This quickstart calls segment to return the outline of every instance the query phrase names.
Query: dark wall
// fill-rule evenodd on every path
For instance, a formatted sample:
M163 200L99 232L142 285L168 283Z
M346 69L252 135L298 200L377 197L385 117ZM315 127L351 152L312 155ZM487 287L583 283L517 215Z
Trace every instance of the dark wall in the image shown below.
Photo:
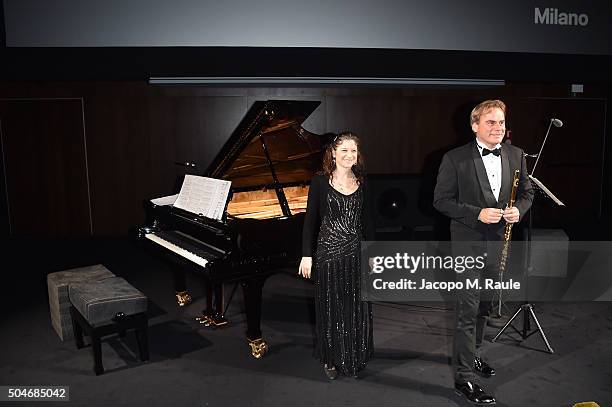
M278 98L321 100L321 105L303 125L309 130L318 133L351 129L362 135L368 172L382 174L421 174L432 183L441 154L449 148L471 138L468 122L469 110L481 99L498 97L509 104L508 128L512 130L512 142L530 152L536 152L552 116L564 120L564 127L553 129L536 175L569 205L564 211L553 208L541 211L540 222L552 224L563 219L597 219L606 214L606 207L602 205L602 186L609 182L603 169L606 103L609 87L586 84L584 94L571 95L568 84L554 85L521 83L489 88L430 88L414 87L392 88L345 87L339 88L215 88L191 86L155 86L140 82L4 82L0 94L5 108L0 113L3 124L18 100L49 98L78 98L83 100L82 117L68 117L66 121L83 120L86 145L86 177L88 181L93 234L123 233L144 222L142 203L145 199L173 193L176 179L184 170L174 162L197 161L199 171L203 171L254 101ZM29 179L21 172L6 174L9 187ZM61 125L41 128L41 137L63 132ZM80 189L74 188L74 200L70 199L71 189L67 188L66 199L77 203ZM3 127L3 139L21 136ZM39 193L35 198L47 204L53 200ZM19 119L26 123L36 118L26 113ZM33 150L43 148L44 143L29 145ZM5 149L4 154L11 159L13 152ZM71 166L75 172L83 171L77 166Z
M296 77L368 77L401 78L405 77L502 79L513 82L542 83L588 83L611 82L612 56L463 51L387 49L289 48L233 47L165 47L45 48L3 48L0 72L5 80L99 80L146 80L151 77L232 77L236 76L257 77L283 76Z
M604 163L602 171L603 180L602 187L603 194L602 201L602 209L605 219L605 226L607 231L610 231L609 227L612 223L612 164L611 160L612 154L612 127L609 122L612 118L612 81L607 83L606 114L605 145L602 154L604 158Z
M62 235L87 234L91 232L90 203L86 149L83 121L83 107L82 100L78 98L24 98L0 100L0 112L2 131L2 146L6 176L3 183L8 193L5 201L10 215L10 232L15 235L26 235L43 233L51 235Z

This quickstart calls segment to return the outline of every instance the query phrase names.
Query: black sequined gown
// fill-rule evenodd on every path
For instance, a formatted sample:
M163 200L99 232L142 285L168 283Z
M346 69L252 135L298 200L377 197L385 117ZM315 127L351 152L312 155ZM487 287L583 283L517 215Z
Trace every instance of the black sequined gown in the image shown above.
M315 301L317 338L316 349L318 356L323 363L335 366L340 373L351 377L364 368L373 351L373 337L371 304L360 300L360 286L361 278L359 245L362 238L362 216L363 194L361 185L353 194L344 195L330 186L326 201L327 212L322 221L318 237L315 261Z

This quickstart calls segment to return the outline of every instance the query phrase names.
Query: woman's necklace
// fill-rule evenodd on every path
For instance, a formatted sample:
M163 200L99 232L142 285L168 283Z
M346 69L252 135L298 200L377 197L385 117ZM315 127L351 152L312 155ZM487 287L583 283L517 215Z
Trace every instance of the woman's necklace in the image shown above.
M348 193L353 192L354 189L356 185L356 179L353 175L352 177L347 177L346 181L343 183L339 182L336 177L332 177L332 185L342 192L344 193ZM336 181L333 180L336 179Z

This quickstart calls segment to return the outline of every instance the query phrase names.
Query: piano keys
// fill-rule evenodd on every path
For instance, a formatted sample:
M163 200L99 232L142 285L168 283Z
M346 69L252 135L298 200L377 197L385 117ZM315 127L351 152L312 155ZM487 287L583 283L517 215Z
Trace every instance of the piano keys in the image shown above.
M309 183L320 164L322 148L330 140L325 136L310 133L302 127L302 122L320 105L318 101L269 100L255 102L202 176L231 181L229 198L221 220L210 219L167 205L156 205L150 201L146 202L147 224L139 229L139 238L148 248L172 263L175 271L175 290L180 303L187 304L191 298L185 287L185 272L192 272L201 277L205 288L206 308L198 319L206 325L217 327L227 324L223 294L223 285L229 283L241 284L243 290L247 323L247 340L253 356L260 359L265 353L268 346L261 331L262 288L267 277L282 267L296 266L301 254L301 234L306 207Z

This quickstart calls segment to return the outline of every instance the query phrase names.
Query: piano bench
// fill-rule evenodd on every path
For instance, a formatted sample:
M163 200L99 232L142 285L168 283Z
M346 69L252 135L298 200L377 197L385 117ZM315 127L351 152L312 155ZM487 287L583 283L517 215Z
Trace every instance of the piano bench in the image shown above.
M114 277L97 282L77 283L69 285L69 295L71 304L70 311L73 330L77 349L84 348L83 333L90 337L94 360L94 371L96 375L104 374L104 370L102 362L101 343L102 337L114 334L124 337L127 330L135 329L136 339L138 344L140 359L145 362L149 359L148 344L148 318L146 313L148 298L122 278Z
M74 283L99 281L111 277L115 277L114 274L101 264L50 273L47 276L48 295L51 320L52 326L62 341L70 340L73 336L73 333L70 314L69 285Z

